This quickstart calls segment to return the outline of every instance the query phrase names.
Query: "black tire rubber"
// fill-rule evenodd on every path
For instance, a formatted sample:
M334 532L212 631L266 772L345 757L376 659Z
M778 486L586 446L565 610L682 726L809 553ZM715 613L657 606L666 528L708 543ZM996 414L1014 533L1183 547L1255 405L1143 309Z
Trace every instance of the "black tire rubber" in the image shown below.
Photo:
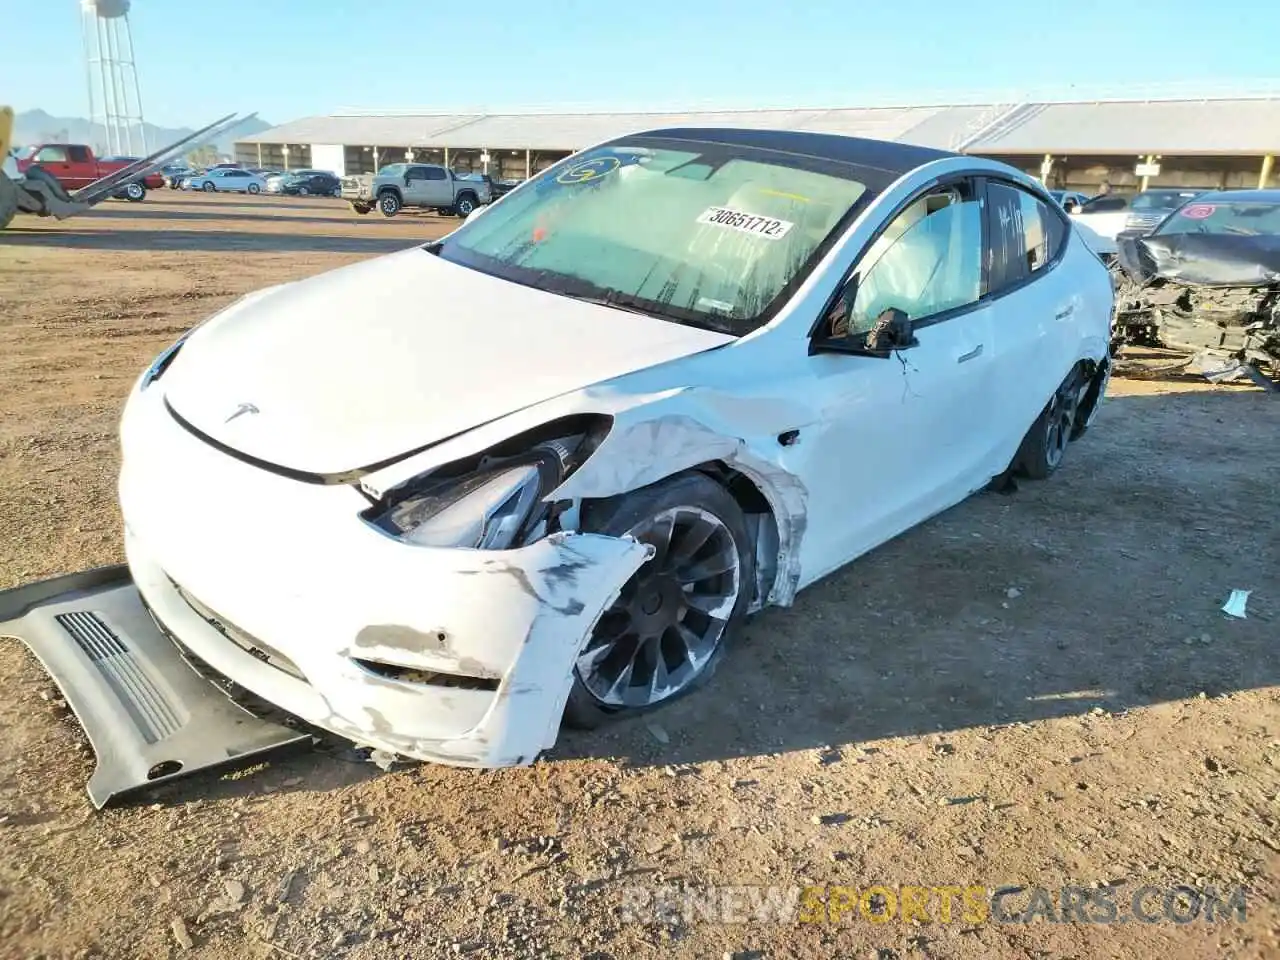
M206 181L201 188L203 192L216 192L216 186L210 181Z
M378 195L378 201L377 205L380 213L385 217L390 218L396 216L401 210L403 205L399 196L392 190L386 190Z
M1088 381L1083 369L1077 364L1056 390L1024 437L1014 461L1014 472L1031 480L1043 480L1054 474L1061 465L1061 457L1055 461L1050 451L1050 422L1059 408L1058 402L1071 403L1072 424L1067 433L1063 453L1075 435L1075 421Z
M1105 357L1094 369L1088 380L1087 387L1084 391L1076 417L1076 423L1071 436L1071 440L1077 440L1084 436L1090 426L1089 421L1094 415L1099 404L1101 403L1110 374L1114 370L1109 357Z
M303 196L308 196L310 192L308 187L303 186L298 187L298 195Z
M613 720L650 712L682 698L707 683L740 629L755 592L755 552L741 507L725 487L705 474L689 471L623 495L584 504L581 528L585 531L620 536L645 520L673 507L696 506L717 516L730 531L738 549L742 590L718 645L699 674L681 691L657 703L642 707L622 707L602 704L587 690L574 670L572 687L566 703L563 722L576 729L592 729Z
M478 198L470 192L466 192L455 198L455 204L452 210L453 215L464 219L479 206ZM464 211L463 206L469 204L470 208Z
M246 192L251 195L256 195L260 193L261 189L256 183L252 183L247 185Z
M146 188L143 184L136 182L126 184L125 191L125 198L131 202L140 202L144 200L146 196Z
M371 212L372 207L361 204L351 203L350 207L352 211L361 216L366 215Z

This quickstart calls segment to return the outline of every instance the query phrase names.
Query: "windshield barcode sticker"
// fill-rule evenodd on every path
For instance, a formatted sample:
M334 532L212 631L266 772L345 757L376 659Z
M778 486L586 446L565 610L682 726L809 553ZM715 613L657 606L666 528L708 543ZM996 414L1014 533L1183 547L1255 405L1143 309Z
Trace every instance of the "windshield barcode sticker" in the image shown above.
M784 237L794 225L792 222L770 217L755 215L723 207L713 206L704 211L697 219L698 223L723 227L773 240L777 240Z

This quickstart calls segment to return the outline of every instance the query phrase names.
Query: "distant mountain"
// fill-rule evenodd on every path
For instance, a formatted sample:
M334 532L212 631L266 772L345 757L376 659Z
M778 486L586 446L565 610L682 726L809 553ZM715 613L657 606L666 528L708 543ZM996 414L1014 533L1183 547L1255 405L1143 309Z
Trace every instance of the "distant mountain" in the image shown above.
M14 145L48 142L88 143L98 152L106 153L106 136L103 128L83 118L55 117L40 109L34 109L16 114L13 135ZM266 130L274 125L255 117L239 125L212 142L218 152L227 155L232 154L234 140ZM149 147L153 151L193 133L196 128L166 128L147 123L145 127ZM217 118L209 117L206 123Z

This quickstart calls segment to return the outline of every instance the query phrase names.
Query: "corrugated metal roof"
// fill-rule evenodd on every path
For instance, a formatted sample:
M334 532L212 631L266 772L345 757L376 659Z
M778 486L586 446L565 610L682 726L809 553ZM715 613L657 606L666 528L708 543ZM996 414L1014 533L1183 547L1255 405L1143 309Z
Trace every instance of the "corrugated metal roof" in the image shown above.
M581 148L624 134L663 127L718 126L809 131L892 139L944 109L932 107L894 108L802 110L761 110L693 112L411 115L342 115L306 118L242 139L240 143L338 143L356 145L423 146L429 147L556 150Z
M1280 98L1187 101L1148 101L1035 104L1003 128L979 139L967 151L1009 154L1069 153L1081 154L1250 155L1280 152Z
M483 119L483 114L437 114L433 115L320 116L299 119L237 141L241 143L287 144L344 144L349 145L438 146L437 140L451 130Z
M240 143L315 143L382 146L555 150L575 150L627 133L663 127L718 126L811 131L894 140L973 153L1009 154L1074 154L1253 155L1280 151L1280 98L1244 98L1211 100L1121 101L820 109L599 113L496 113L340 115L303 118L243 139Z

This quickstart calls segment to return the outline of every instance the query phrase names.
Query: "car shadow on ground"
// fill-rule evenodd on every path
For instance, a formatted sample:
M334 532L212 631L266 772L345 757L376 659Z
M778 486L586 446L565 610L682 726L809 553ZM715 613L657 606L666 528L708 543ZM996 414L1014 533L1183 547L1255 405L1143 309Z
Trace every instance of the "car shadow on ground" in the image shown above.
M56 247L76 249L152 252L191 251L321 252L374 254L398 251L427 241L403 237L395 238L327 236L312 234L278 234L246 231L146 230L19 230L6 231L0 241L0 246Z
M280 206L262 207L239 207L222 205L222 210L142 209L95 208L82 215L89 219L187 221L212 221L223 222L234 220L274 221L292 223L313 223L331 225L343 222L332 216L327 217L297 213Z
M1111 713L1165 702L1280 685L1280 657L1275 656L1280 612L1280 515L1262 478L1278 474L1280 403L1261 391L1109 398L1090 433L1073 447L1059 474L1044 483L1022 483L1014 495L983 493L891 542L800 594L791 609L770 609L748 621L743 636L706 687L658 712L594 731L564 731L553 757L616 756L638 765L702 762L1080 715L1099 709ZM1232 619L1219 610L1233 588L1253 589L1246 620Z
M273 209L279 209L283 206L316 209L334 209L342 202L337 198L327 198L315 196L304 198L292 195L272 194L249 195L245 194L209 193L202 191L165 191L150 192L145 204L164 204L170 207L207 206L225 210L229 207L240 206ZM138 209L140 204L128 204L124 202L111 203L111 208Z

